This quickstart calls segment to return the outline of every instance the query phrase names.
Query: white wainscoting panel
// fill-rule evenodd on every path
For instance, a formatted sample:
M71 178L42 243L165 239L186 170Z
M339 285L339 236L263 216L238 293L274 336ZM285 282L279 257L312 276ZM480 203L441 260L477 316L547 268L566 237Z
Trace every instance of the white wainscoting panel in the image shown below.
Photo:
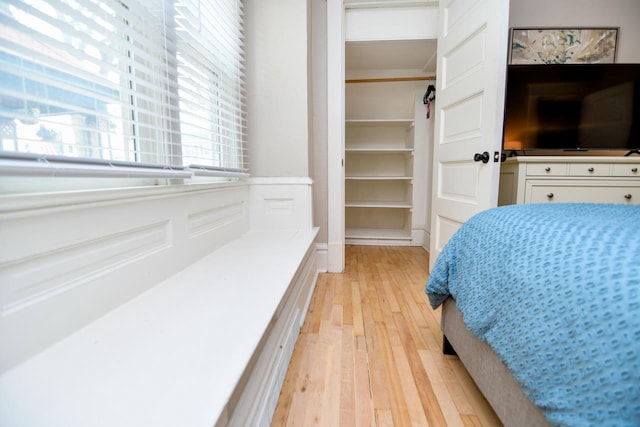
M3 290L2 307L1 316L6 316L78 286L88 283L111 270L116 269L126 264L134 263L171 246L170 222L166 220L157 223L124 230L98 238L61 246L53 250L40 252L6 263L0 272L0 281L7 284Z
M312 192L312 180L307 177L279 177L275 178L263 177L259 177L250 179L251 230L309 229L313 227Z
M188 216L188 233L190 238L195 238L203 234L211 232L231 224L244 214L246 208L244 200L238 200L231 203L204 210L191 213Z
M233 183L92 192L53 196L7 196L0 198L0 353L0 373L76 331L226 243L249 230L248 187L247 182Z
M318 271L323 273L328 271L328 243L316 243L316 250L318 258L317 263Z

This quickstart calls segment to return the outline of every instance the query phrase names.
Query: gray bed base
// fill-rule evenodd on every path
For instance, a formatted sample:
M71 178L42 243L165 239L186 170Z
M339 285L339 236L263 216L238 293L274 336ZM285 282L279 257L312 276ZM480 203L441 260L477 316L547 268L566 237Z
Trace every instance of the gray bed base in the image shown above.
M541 427L550 425L539 408L534 405L526 396L509 371L499 360L491 348L468 331L461 314L452 298L448 298L442 308L441 327L445 337L445 348L448 341L473 379L500 419L506 427Z

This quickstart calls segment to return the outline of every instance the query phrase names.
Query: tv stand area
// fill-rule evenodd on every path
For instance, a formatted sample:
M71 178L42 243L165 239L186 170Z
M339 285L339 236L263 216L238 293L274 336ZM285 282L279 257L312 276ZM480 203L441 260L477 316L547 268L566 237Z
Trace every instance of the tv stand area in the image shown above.
M499 197L498 205L538 203L586 202L640 204L640 158L595 156L519 156L509 158L501 165Z

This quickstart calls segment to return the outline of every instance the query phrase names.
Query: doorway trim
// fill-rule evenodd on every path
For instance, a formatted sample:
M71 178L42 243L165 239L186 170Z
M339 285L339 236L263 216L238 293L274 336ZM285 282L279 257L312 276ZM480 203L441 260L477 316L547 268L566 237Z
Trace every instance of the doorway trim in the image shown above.
M342 0L327 0L327 138L328 142L327 153L327 189L328 227L327 268L329 272L343 272L345 263L345 220L344 205L345 201L344 186L344 152L345 86L344 29L344 9Z

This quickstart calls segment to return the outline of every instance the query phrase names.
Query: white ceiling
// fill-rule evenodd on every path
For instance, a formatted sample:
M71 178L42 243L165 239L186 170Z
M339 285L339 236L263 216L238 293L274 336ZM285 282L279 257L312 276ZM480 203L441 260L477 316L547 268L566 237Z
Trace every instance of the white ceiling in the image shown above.
M428 73L436 73L436 40L394 40L392 41L379 41L347 42L345 48L345 68L350 71L367 70L418 69Z

